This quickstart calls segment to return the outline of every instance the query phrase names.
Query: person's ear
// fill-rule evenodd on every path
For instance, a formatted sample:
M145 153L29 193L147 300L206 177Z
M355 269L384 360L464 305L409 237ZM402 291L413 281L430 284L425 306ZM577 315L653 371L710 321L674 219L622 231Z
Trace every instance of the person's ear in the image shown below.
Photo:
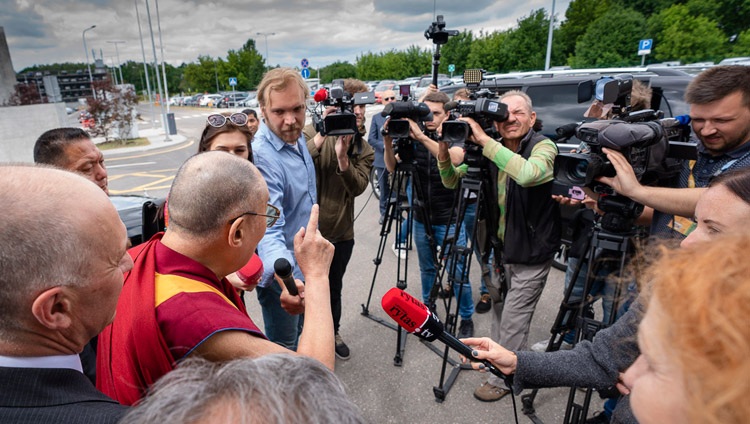
M243 224L247 216L243 216L232 222L227 237L227 242L230 247L240 247L246 236L246 231L243 227L242 223Z
M71 316L72 304L72 300L68 293L68 289L62 286L58 286L46 290L37 296L32 303L32 313L38 322L43 326L52 330L57 330L69 328L72 322Z

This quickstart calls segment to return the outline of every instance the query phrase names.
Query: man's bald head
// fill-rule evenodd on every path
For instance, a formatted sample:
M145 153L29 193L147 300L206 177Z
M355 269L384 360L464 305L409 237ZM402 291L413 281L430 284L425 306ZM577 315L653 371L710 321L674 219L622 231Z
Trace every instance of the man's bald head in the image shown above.
M23 325L22 319L29 313L31 303L36 295L49 288L60 286L86 286L95 277L92 262L119 241L125 243L124 228L115 209L104 192L91 182L76 174L50 167L14 165L0 165L0 215L2 219L0 226L0 322L0 337L8 331ZM123 234L112 234L120 229Z
M223 227L234 217L250 210L249 208L265 201L268 192L266 184L256 167L250 162L222 152L205 152L188 159L178 171L170 191L168 206L170 221L169 229L183 235L202 239L217 236Z

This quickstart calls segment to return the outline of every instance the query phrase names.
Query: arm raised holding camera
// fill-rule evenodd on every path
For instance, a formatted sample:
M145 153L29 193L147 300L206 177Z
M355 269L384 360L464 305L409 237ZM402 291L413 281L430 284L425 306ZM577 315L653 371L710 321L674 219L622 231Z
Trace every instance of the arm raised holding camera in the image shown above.
M621 153L604 147L602 150L613 165L617 175L613 177L598 177L597 180L611 187L618 193L646 206L664 213L688 217L693 217L699 196L707 189L703 188L672 188L644 186L638 182L632 167Z

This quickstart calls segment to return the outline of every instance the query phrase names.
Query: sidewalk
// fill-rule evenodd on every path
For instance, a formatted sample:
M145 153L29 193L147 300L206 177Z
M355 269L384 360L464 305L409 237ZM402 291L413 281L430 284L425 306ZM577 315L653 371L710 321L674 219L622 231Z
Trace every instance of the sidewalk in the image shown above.
M169 135L170 142L166 140L165 132L163 128L145 128L138 131L140 137L148 138L150 145L127 147L105 150L103 152L105 158L109 156L129 152L139 152L177 145L186 141L188 138L180 134ZM99 137L92 139L95 144L104 142L104 137Z

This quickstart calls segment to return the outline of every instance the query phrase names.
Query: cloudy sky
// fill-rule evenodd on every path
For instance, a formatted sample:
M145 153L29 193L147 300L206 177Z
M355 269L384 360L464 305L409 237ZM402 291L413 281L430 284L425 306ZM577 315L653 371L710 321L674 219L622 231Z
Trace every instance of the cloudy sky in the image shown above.
M480 31L504 30L514 25L518 19L539 8L551 9L552 0L327 0L323 1L301 0L157 0L166 62L175 65L196 60L199 55L226 57L228 49L238 49L250 38L255 38L258 51L265 56L266 40L256 33L275 33L267 37L270 63L285 66L299 66L301 58L307 58L313 67L324 66L338 60L354 62L358 54L369 51L376 52L405 48L410 45L431 48L433 44L422 35L434 18L433 10L445 16L446 29ZM92 25L97 27L85 33L89 50L102 51L106 65L116 64L115 44L107 41L125 41L117 45L121 62L142 60L136 6L137 2L148 60L154 60L146 15L146 0L0 0L0 25L4 28L14 68L17 72L27 66L60 62L85 62L82 31ZM149 0L157 53L159 49L155 4L153 0ZM558 0L554 6L558 20L562 19L570 0Z

